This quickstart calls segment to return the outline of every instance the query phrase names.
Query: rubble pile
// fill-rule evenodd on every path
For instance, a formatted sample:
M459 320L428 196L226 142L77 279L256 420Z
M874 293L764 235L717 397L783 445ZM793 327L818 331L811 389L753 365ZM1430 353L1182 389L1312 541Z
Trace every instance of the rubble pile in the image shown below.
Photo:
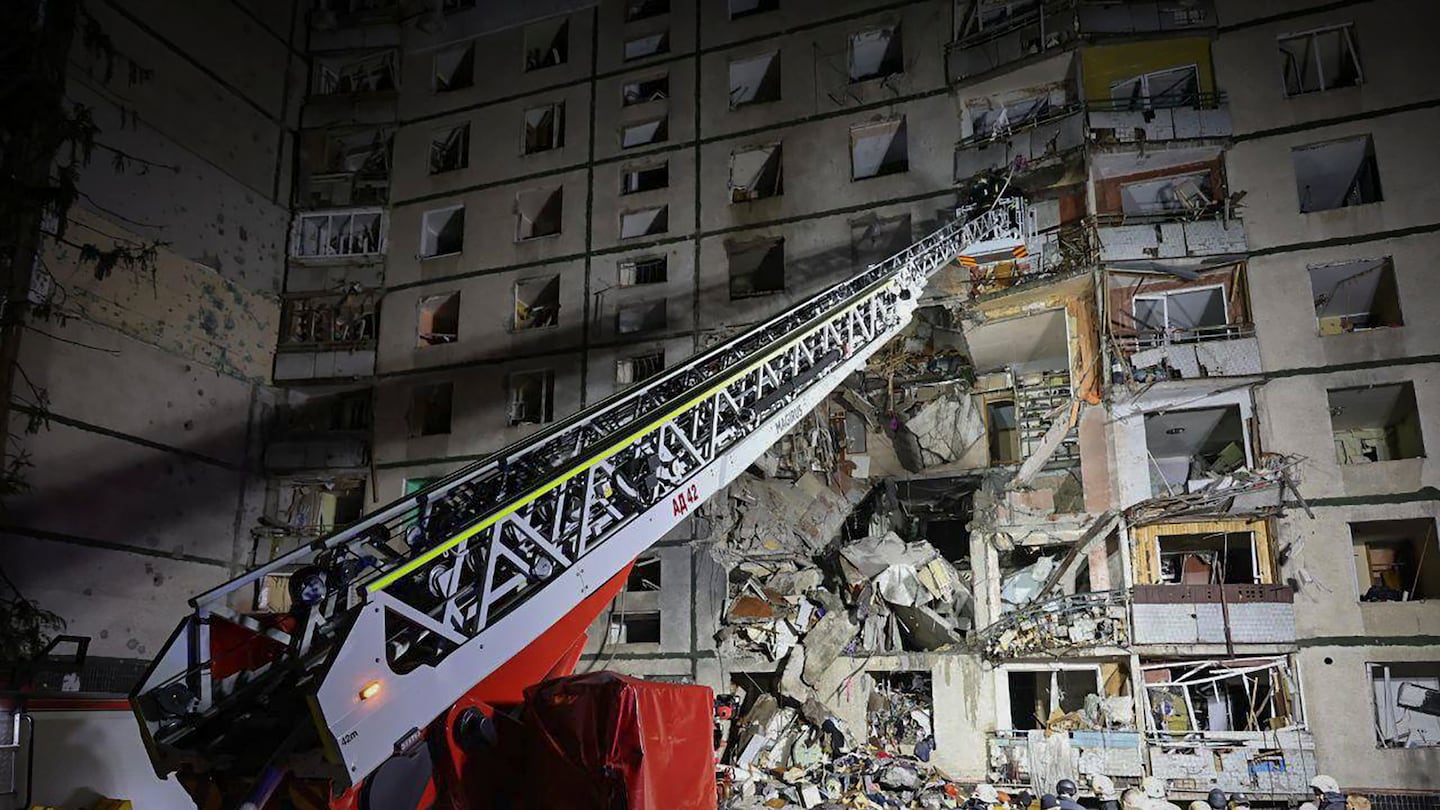
M761 694L736 722L729 735L721 770L722 805L730 810L837 808L961 808L965 798L958 785L916 756L898 754L875 738L857 746L845 725L812 699L799 708L783 707L773 695ZM887 733L915 735L917 720L896 718L886 729ZM903 702L889 712L922 713L913 703ZM928 711L923 720L928 727Z
M998 621L987 627L980 637L981 647L987 657L999 659L1041 654L1056 655L1073 648L1101 645L1122 646L1128 643L1126 604L1120 592L1107 591L1095 593L1080 593L1063 596L1006 614Z

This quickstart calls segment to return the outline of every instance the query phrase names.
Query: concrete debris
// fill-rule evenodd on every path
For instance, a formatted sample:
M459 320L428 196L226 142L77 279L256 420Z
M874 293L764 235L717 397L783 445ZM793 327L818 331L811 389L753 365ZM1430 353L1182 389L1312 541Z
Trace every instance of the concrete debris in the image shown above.
M921 405L914 415L905 420L905 426L918 442L923 465L930 466L957 462L986 435L984 415L976 405L974 397L943 395Z
M805 637L806 658L801 676L806 683L812 686L817 685L820 677L851 642L859 629L843 612L828 612Z
M1191 480L1192 491L1154 498L1138 503L1126 510L1125 517L1131 525L1166 521L1182 517L1191 519L1226 515L1250 515L1261 517L1279 513L1283 506L1285 489L1294 487L1299 478L1300 458L1275 454L1268 454L1261 457L1253 467L1230 469L1222 474L1213 471L1202 481ZM1227 466L1234 460L1233 455L1223 463Z
M928 673L910 672L875 676L876 682L870 694L867 707L867 719L869 739L877 742L888 750L912 756L922 761L928 761L935 747L933 732L931 693L932 676Z
M1006 613L1002 618L984 629L979 635L981 650L991 659L1019 658L1042 654L1053 654L1074 648L1101 646L1124 646L1128 644L1128 614L1122 592L1104 591L1063 596Z
M1033 563L1010 574L1002 580L1001 599L1006 609L1012 609L1027 603L1040 593L1042 587L1053 571L1057 562L1055 557L1042 556Z

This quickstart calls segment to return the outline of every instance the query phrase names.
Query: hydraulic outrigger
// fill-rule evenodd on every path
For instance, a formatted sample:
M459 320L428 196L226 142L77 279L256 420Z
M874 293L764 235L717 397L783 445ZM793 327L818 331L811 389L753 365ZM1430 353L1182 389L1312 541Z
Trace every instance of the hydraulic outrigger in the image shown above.
M982 212L960 217L890 258L799 303L754 328L374 512L353 526L283 555L191 600L194 611L182 621L132 698L152 761L161 776L182 767L252 781L282 772L355 786L392 757L414 747L426 726L461 701L517 701L523 688L573 665L586 628L622 584L632 560L742 471L906 325L934 271L963 257L1024 257L1030 230L1023 201L1003 198ZM263 579L290 571L291 612L259 615L243 611Z

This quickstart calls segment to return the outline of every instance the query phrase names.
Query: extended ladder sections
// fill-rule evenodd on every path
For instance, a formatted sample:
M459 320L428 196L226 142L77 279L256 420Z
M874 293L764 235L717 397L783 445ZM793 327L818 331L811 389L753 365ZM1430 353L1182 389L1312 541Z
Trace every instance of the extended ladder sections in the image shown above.
M357 524L277 558L191 600L194 610L179 626L132 699L157 771L164 774L189 761L203 769L227 767L258 745L288 769L357 783L491 672L518 653L680 521L690 510L730 482L908 322L931 273L975 248L1023 247L1029 230L1023 201L1007 198L974 217L959 218L882 263L811 297L752 329L368 516ZM289 571L295 618L283 627L244 614L266 576ZM228 625L262 630L270 652L239 654L216 635ZM328 753L285 753L308 730Z

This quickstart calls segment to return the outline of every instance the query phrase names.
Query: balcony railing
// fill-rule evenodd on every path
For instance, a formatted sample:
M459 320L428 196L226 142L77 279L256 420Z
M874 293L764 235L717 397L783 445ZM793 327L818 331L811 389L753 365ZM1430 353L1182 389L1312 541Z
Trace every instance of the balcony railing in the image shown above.
M1231 340L1254 336L1254 324L1238 323L1216 325L1176 328L1160 331L1141 331L1134 334L1122 334L1115 337L1116 346L1127 352L1131 352L1173 345L1187 345L1218 340Z
M1135 585L1132 597L1132 634L1136 645L1174 645L1295 644L1294 591L1287 585L1257 584L1196 585L1163 584L1159 585Z
M1248 250L1242 221L1226 215L1227 204L1212 201L1199 209L1171 208L1133 213L1117 213L1096 215L1091 221L1095 227L1102 261L1139 261L1243 254Z
M1084 100L1085 108L1091 112L1148 112L1167 109L1216 109L1228 102L1224 92L1204 92L1182 91L1138 98L1096 98Z
M1039 656L1056 657L1082 649L1125 646L1128 642L1127 615L1128 593L1122 589L1059 596L1040 603L1028 605L1007 613L977 634L985 656L994 659L1017 658Z

